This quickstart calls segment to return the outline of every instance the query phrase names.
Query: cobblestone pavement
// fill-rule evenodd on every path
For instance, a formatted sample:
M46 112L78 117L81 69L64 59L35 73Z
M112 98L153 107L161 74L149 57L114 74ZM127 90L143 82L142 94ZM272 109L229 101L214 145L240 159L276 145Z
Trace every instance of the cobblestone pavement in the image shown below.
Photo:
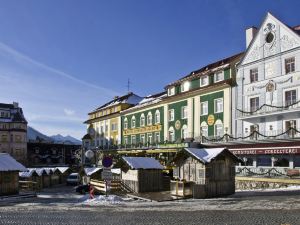
M225 198L220 198L193 200L193 199L179 201L165 202L151 202L135 201L123 202L116 204L105 204L93 206L87 205L83 205L80 201L80 195L76 195L70 187L60 187L56 189L43 190L43 193L39 193L38 198L5 204L0 204L0 224L7 225L13 224L22 225L47 225L70 224L78 225L93 224L123 224L127 225L136 224L149 224L153 225L164 224L172 225L181 224L230 225L269 225L273 224L278 225L300 225L300 191L254 192L239 192L232 196Z
M279 225L283 224L298 225L300 224L300 210L252 210L212 211L193 211L189 212L171 211L165 211L162 209L159 211L144 211L138 210L133 213L131 212L122 212L111 210L100 209L84 210L57 210L53 209L49 210L33 209L34 210L25 209L21 210L9 210L4 213L0 212L0 224L7 225L17 224L20 225L59 225L64 224L81 225L90 224L88 225L101 224L112 224L129 225L134 224L155 225L164 224L162 225L193 224L218 225L269 225L274 224Z

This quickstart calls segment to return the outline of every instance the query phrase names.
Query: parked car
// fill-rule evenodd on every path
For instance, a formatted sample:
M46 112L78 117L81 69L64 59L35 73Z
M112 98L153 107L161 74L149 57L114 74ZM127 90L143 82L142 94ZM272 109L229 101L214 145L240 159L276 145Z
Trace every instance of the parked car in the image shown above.
M68 176L67 181L67 185L76 185L80 184L81 179L79 174L77 173L72 173Z
M85 184L77 186L75 190L77 190L75 191L81 194L84 194L89 192L90 190L90 185L88 184Z

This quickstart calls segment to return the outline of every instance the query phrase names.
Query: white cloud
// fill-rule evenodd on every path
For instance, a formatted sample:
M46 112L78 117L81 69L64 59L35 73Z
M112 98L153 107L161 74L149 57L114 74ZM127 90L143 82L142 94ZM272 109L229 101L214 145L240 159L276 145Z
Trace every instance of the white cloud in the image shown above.
M70 109L65 108L64 111L64 112L67 116L71 116L75 114L75 111Z

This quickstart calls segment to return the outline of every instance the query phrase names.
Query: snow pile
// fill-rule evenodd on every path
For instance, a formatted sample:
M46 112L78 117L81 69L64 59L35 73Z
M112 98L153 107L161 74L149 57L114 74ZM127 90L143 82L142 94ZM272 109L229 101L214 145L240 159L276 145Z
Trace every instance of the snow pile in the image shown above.
M300 190L300 186L298 185L292 185L294 186L283 187L273 188L257 189L253 189L239 190L237 189L238 192L268 192L285 191L298 191Z
M95 205L112 204L120 204L122 202L130 200L126 198L124 198L124 199L119 196L113 195L109 195L107 196L103 195L95 196L95 198L91 199L90 200L89 195L85 195L78 201L82 204L87 205Z

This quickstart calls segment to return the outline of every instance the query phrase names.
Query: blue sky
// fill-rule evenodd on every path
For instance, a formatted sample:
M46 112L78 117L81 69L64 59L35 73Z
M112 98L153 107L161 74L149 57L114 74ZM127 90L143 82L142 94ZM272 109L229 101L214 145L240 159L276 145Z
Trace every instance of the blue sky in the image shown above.
M0 0L0 102L10 103L17 100L23 108L29 125L49 135L58 134L71 135L79 139L84 135L86 128L83 122L87 117L87 113L117 95L121 95L127 92L126 84L129 77L131 81L131 90L142 96L161 91L165 85L206 64L245 50L245 29L251 25L259 26L268 10L285 23L292 26L300 24L299 8L300 2L279 0L273 1L233 1L225 0L221 1L165 0L111 0L107 1L95 0Z

